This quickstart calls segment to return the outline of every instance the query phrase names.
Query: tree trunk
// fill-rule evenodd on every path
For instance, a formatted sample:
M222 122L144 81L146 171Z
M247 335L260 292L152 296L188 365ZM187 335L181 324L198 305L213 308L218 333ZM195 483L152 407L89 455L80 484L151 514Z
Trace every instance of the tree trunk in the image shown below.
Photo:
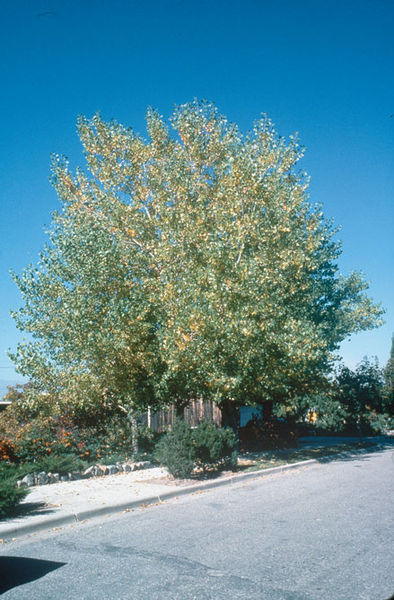
M221 423L223 427L230 427L234 432L238 437L238 432L240 419L239 414L239 409L232 400L226 400L221 403L220 407L222 416Z
M131 426L131 438L133 453L134 455L138 454L139 449L138 444L138 429L135 411L133 407L128 409L123 405L119 404L118 406L122 412L126 414Z
M271 420L273 411L273 401L264 401L262 405L262 419L263 423L269 422Z
M138 431L137 422L134 409L130 409L128 414L131 426L131 437L133 453L135 455L137 455L139 450L138 441Z

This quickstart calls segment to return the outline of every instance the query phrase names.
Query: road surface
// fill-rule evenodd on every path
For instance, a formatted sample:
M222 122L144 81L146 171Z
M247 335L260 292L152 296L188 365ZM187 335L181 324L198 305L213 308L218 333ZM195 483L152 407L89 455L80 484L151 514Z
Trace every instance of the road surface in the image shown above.
M350 460L337 460L184 497L163 504L81 524L48 534L37 534L27 539L0 545L0 584L5 590L3 600L76 600L98 600L102 599L163 600L388 600L394 592L394 459L393 448L369 453Z

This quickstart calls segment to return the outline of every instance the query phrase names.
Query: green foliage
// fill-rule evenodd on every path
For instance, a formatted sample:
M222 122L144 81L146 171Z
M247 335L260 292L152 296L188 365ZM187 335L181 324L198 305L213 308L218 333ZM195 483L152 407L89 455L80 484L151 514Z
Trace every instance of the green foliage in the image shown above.
M359 432L368 432L371 423L374 422L373 415L382 414L386 412L386 403L383 393L383 375L377 361L371 363L366 356L356 367L354 371L345 366L341 366L336 375L334 386L334 390L335 398L340 404L345 413L345 421L347 429L356 430ZM375 428L381 420L375 420Z
M32 382L28 382L24 384L18 384L14 386L7 386L7 392L2 399L5 401L16 402L20 402L25 400L26 395L33 386Z
M242 451L257 451L271 449L280 449L296 447L298 443L297 428L294 422L287 422L283 420L272 418L265 421L255 418L248 422L245 426L240 428L239 433L239 443Z
M132 454L131 427L129 421L120 415L102 415L102 419L98 419L95 425L85 425L91 422L92 418L82 420L79 412L76 417L69 414L46 416L39 414L33 418L27 419L25 410L18 405L19 401L14 403L0 415L0 458L13 461L37 464L53 457L74 457L73 460L81 460L92 463L100 461L104 458L118 457L129 458Z
M166 433L160 440L156 446L155 455L156 460L167 468L172 476L182 478L188 478L193 471L195 464L195 456L191 429L184 421L180 420L174 423L171 430Z
M6 517L26 496L28 492L21 488L17 489L13 480L5 479L7 480L0 481L0 518Z
M392 404L387 393L385 371L380 368L376 359L371 362L366 356L353 370L343 365L339 366L334 379L326 382L325 390L319 393L300 398L297 403L298 415L307 419L315 428L330 431L337 431L353 433L383 433L391 428L393 424Z
M392 414L386 413L378 413L375 411L368 411L364 416L367 426L371 429L373 433L378 434L385 434L386 432L394 429L394 418Z
M157 461L165 466L174 477L186 478L190 476L196 466L205 469L219 469L227 467L235 467L237 463L237 454L236 450L237 440L233 431L228 428L219 428L209 422L203 422L196 428L192 429L184 421L180 420L175 422L170 431L160 439L156 447L155 457Z
M143 454L151 455L154 453L156 446L159 441L161 437L160 433L154 431L148 427L142 427L142 426L138 428L138 444L139 452Z
M394 336L393 334L390 355L389 359L383 371L384 383L383 393L386 401L387 409L390 415L394 416Z
M42 471L63 474L84 470L88 466L87 462L72 454L65 455L53 455L45 457L38 462L35 466L34 471Z
M336 393L336 388L327 384L326 389L318 393L307 396L299 399L297 404L298 416L308 421L313 427L329 431L341 431L345 426L348 413L345 407Z
M195 459L197 465L205 469L209 468L234 467L237 465L237 439L234 432L229 428L219 428L213 423L206 421L200 424L192 433Z
M351 333L378 326L382 312L364 293L367 286L359 274L339 277L336 261L340 253L331 224L325 220L320 209L309 204L306 179L296 168L303 151L294 136L287 142L278 136L267 117L256 122L251 133L244 136L209 103L196 101L176 108L169 127L155 111L147 112L148 141L115 122L105 123L98 115L89 120L81 118L78 127L89 169L71 174L66 159L53 157L53 182L63 206L55 217L49 241L38 265L15 277L25 305L14 315L18 328L31 334L34 341L20 344L12 357L21 373L34 379L37 392L28 397L32 406L46 393L61 415L61 405L78 406L86 414L107 403L130 414L173 400L183 405L188 399L203 396L221 403L279 402L291 406L295 397L312 392L330 367L339 343Z
M18 504L25 498L28 493L28 490L16 487L17 473L15 469L3 462L0 462L0 518L3 518L9 515Z

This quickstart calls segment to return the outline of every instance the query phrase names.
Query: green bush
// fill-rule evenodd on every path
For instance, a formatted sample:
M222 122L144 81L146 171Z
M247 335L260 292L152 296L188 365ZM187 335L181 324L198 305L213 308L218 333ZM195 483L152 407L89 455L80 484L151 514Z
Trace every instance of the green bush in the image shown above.
M156 460L167 468L171 475L175 477L186 478L190 476L196 466L204 469L230 467L236 466L237 458L236 446L237 442L236 437L232 430L219 428L209 422L203 422L196 429L192 429L183 421L176 421L172 428L157 444L155 454Z
M375 411L370 411L364 415L364 419L368 424L374 434L384 434L388 431L394 428L394 417L393 417L386 413L380 414Z
M161 438L156 447L155 454L155 459L161 464L165 466L173 477L186 478L190 477L195 465L195 457L192 434L191 428L183 421L179 420L174 423L171 430Z
M77 456L71 454L69 455L54 455L48 456L37 462L34 471L42 471L63 474L82 470L88 467L87 462L82 460Z
M195 460L197 465L205 469L209 468L234 467L237 463L237 453L236 449L237 443L237 439L233 431L229 428L219 428L212 422L204 421L193 432Z
M138 442L139 452L143 454L154 454L156 446L159 440L160 440L161 434L154 431L150 428L146 426L138 426Z
M4 463L0 465L0 519L8 516L17 505L20 502L24 499L29 492L29 490L22 488L16 488L16 482L18 475L18 470Z

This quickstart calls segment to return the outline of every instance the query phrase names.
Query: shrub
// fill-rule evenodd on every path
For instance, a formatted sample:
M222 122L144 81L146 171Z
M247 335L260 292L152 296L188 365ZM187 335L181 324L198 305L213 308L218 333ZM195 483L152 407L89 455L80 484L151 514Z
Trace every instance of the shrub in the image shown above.
M171 475L175 477L186 478L190 477L195 465L192 432L191 428L183 421L179 420L174 423L171 430L166 433L160 440L156 446L155 455L156 460L167 468Z
M0 460L12 461L13 462L16 460L14 443L9 439L0 439Z
M7 516L27 494L28 490L21 488L17 488L14 481L12 479L8 479L0 482L0 518L3 518Z
M153 454L155 450L157 444L160 439L161 435L160 433L154 431L146 426L139 426L138 431L138 442L139 452L147 454Z
M394 417L393 417L386 413L380 414L375 411L370 411L364 415L365 420L374 434L384 434L388 431L394 428Z
M44 458L37 463L34 470L37 471L42 471L63 474L71 472L83 470L87 467L87 463L78 457L74 455L70 454L71 455L52 455Z
M235 466L237 458L236 447L237 442L236 437L231 429L222 429L209 422L203 422L196 429L192 429L183 421L176 421L172 428L158 443L156 447L155 457L157 461L167 467L171 475L182 478L190 477L195 467L210 468L222 468L226 466Z
M0 469L0 518L6 517L29 492L29 490L22 488L17 488L16 485L17 474L16 470L3 463Z
M204 421L193 432L195 458L197 465L205 469L209 468L234 467L237 463L237 453L236 449L237 443L237 439L233 431L229 428L219 428L212 422Z
M269 421L263 422L257 419L253 419L239 429L239 436L240 446L242 451L256 451L274 449L292 448L298 445L297 431L294 424L279 420L274 419Z

